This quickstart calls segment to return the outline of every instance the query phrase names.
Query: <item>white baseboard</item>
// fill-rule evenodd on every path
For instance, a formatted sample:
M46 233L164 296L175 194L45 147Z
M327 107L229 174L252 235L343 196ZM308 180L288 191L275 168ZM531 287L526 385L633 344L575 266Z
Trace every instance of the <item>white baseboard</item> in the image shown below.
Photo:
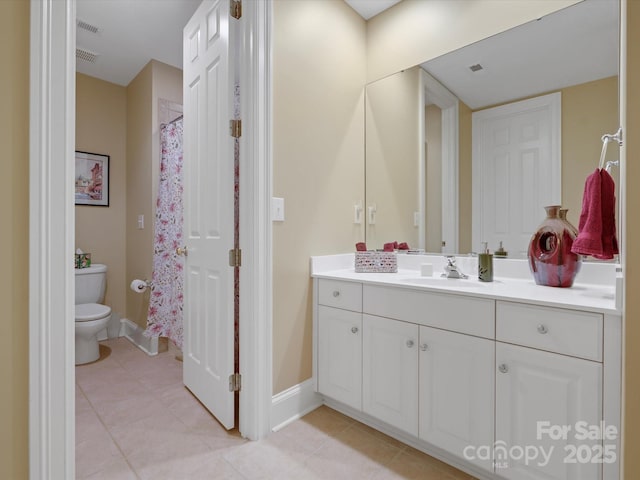
M319 395L315 393L313 388L314 384L313 379L309 379L273 396L272 398L271 419L271 430L275 432L283 428L289 424L322 405L322 399Z
M153 338L144 336L143 334L144 330L133 322L123 317L120 321L120 331L119 336L124 337L130 341L149 356L156 356L159 352L159 341L158 337Z

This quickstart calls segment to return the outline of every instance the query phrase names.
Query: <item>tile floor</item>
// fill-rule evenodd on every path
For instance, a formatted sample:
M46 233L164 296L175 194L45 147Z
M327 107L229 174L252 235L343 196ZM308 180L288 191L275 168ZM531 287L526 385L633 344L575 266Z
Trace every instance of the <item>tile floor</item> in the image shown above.
M182 364L175 359L175 350L149 357L123 338L101 342L112 350L110 354L96 363L76 367L76 478L80 479L229 480L275 479L279 480L350 479L398 480L403 479L438 480L457 480L474 478L326 407L321 407L262 441L252 442L243 440L236 431L227 432L218 423L182 385L181 374Z

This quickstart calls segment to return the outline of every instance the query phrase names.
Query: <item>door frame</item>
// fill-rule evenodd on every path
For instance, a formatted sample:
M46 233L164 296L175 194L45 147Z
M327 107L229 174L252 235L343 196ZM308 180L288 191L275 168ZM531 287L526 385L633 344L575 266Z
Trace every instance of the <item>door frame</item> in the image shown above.
M31 479L54 478L75 478L75 325L69 320L73 317L75 278L70 259L74 251L75 235L75 215L73 197L75 134L75 42L76 0L31 0L30 41L30 212L29 275L29 466ZM245 2L240 46L242 60L240 77L243 99L241 109L246 132L241 141L241 170L241 247L244 251L241 273L240 334L242 341L240 371L243 375L243 393L240 397L240 432L251 440L265 437L269 431L271 406L271 322L271 227L268 207L271 194L271 2Z
M442 186L441 203L442 218L441 223L442 240L446 243L441 252L454 254L459 253L459 117L459 99L436 79L422 68L421 70L424 100L422 104L427 101L436 105L441 109L442 128L441 139L441 182ZM426 169L426 151L420 164L423 171L419 173L421 183L420 194L420 205L424 210L426 203L426 181L424 173ZM419 237L422 245L426 246L426 227L423 220L420 225ZM423 126L420 131L425 131ZM425 117L423 112L421 118Z

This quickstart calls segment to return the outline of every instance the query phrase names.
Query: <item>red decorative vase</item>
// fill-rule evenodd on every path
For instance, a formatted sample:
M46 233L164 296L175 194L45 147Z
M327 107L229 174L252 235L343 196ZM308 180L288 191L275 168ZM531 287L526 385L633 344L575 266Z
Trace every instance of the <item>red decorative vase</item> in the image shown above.
M546 218L532 237L528 251L529 265L535 280L536 284L555 287L571 287L575 278L581 267L582 257L571 252L572 244L576 237L575 228L565 219L560 218L560 206L549 206L545 207L547 214Z

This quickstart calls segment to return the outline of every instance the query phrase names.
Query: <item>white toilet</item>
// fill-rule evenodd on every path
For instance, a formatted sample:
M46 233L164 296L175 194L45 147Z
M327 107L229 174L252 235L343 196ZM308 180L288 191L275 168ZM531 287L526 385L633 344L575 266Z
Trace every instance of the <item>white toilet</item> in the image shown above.
M106 328L111 316L111 308L99 303L104 300L107 266L100 264L95 264L87 268L75 270L76 279L75 286L75 364L79 365L95 361L99 358L99 348L97 334Z

